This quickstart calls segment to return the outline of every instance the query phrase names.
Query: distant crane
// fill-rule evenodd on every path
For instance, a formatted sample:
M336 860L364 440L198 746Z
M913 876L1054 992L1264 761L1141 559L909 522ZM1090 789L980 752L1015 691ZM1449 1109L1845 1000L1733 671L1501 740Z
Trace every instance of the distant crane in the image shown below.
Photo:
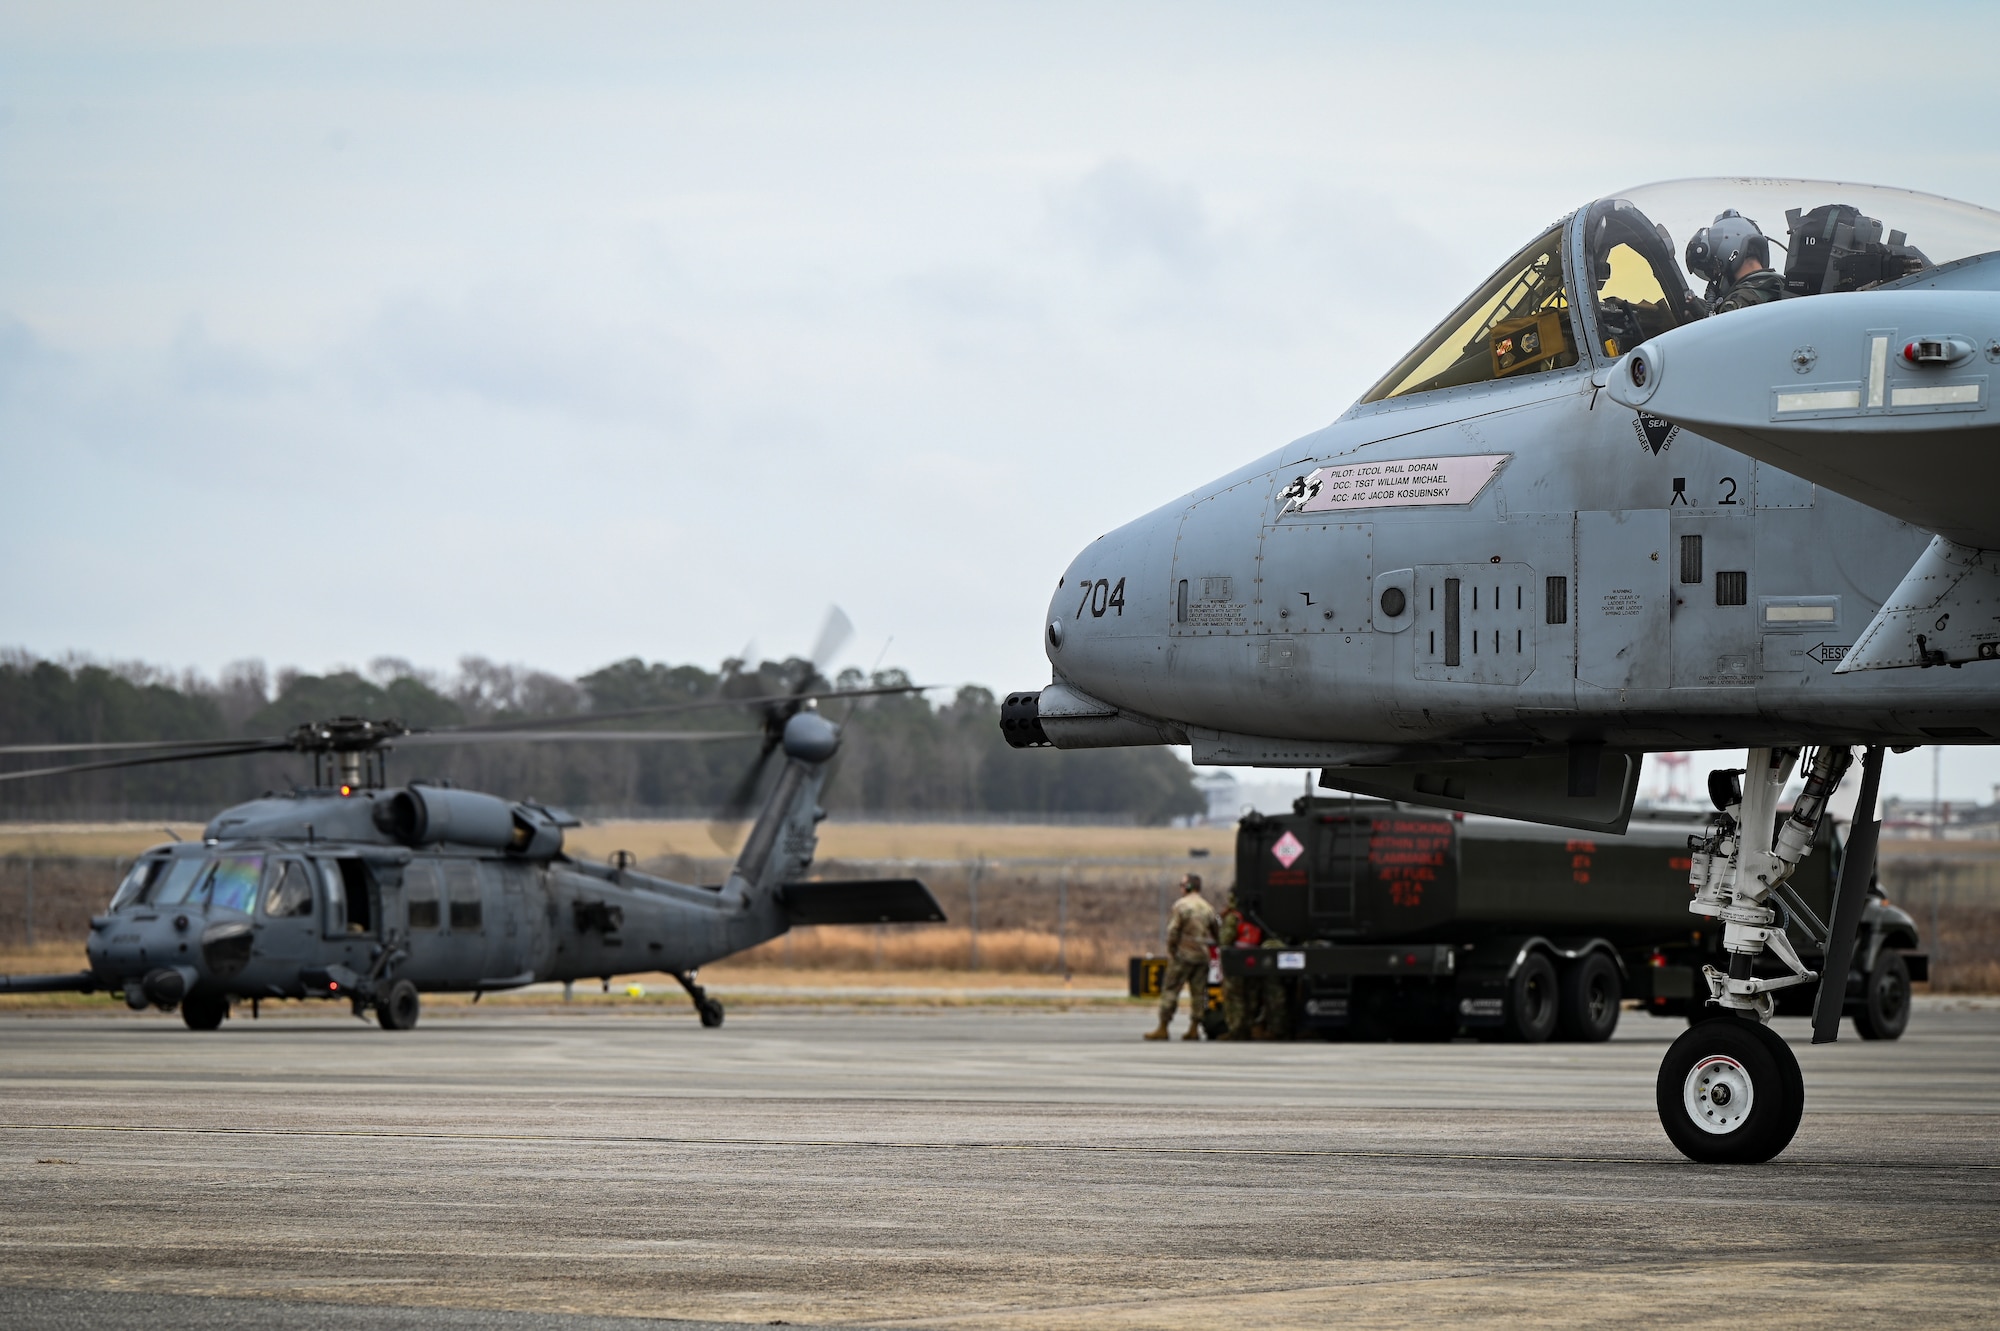
M1685 752L1664 752L1651 755L1661 771L1654 792L1655 803L1686 804L1692 801L1691 791L1687 783L1688 771L1692 763L1692 754Z

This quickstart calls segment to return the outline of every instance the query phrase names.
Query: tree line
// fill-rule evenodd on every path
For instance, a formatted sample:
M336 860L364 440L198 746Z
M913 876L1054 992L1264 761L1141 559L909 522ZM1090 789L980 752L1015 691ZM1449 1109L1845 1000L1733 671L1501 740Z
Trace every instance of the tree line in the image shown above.
M807 668L802 661L728 663L720 670L628 659L574 679L468 656L449 678L385 657L362 671L270 674L260 662L239 663L215 678L140 665L46 660L16 652L0 658L0 744L73 743L275 736L308 722L344 715L396 720L419 729L574 717L585 728L594 714L787 691ZM999 733L997 700L986 688L966 685L944 700L908 693L827 703L828 716L847 723L839 767L825 800L829 811L848 815L1082 817L1159 822L1205 809L1186 762L1159 747L1090 751L1012 750ZM719 809L759 754L758 718L747 709L726 707L617 726L735 734L712 742L503 742L410 748L387 755L389 781L427 779L597 814L691 816ZM0 783L0 820L85 817L205 817L234 802L311 783L312 758L288 753L137 767L116 771ZM847 688L909 684L907 674L845 670L833 683ZM0 757L12 772L113 755L60 754Z

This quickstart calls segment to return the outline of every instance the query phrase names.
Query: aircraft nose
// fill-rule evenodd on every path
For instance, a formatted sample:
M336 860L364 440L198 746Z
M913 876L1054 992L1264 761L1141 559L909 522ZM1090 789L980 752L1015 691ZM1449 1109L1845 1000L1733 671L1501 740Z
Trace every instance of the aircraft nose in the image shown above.
M1154 715L1171 618L1170 580L1176 511L1161 510L1107 533L1081 550L1063 573L1048 605L1041 630L1045 654L1056 679L1119 709Z

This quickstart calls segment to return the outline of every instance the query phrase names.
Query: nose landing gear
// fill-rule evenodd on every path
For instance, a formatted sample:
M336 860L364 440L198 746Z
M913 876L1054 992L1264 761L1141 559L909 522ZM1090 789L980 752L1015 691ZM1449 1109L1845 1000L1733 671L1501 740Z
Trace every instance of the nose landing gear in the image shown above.
M1723 923L1728 973L1705 967L1712 1018L1696 1021L1670 1048L1656 1080L1656 1107L1663 1127L1676 1149L1700 1163L1762 1163L1782 1152L1798 1130L1804 1107L1803 1078L1796 1055L1769 1026L1775 989L1818 981L1813 1042L1830 1042L1837 1033L1862 903L1873 871L1877 826L1873 819L1883 750L1867 749L1860 794L1829 924L1822 927L1786 881L1811 847L1853 753L1845 747L1822 746L1812 758L1803 792L1778 828L1777 798L1800 755L1797 749L1751 749L1742 787L1730 772L1712 773L1709 786L1718 810L1705 837L1691 839L1691 912ZM1784 900L1825 946L1821 974L1806 968L1769 903L1773 894ZM1755 975L1755 962L1768 951L1792 973L1772 979Z

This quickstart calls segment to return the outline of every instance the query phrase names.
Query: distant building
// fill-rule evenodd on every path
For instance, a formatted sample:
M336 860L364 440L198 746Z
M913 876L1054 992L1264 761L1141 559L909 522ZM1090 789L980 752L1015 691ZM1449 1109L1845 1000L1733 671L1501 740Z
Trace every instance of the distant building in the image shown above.
M1194 776L1193 783L1207 800L1206 820L1211 823L1233 824L1242 813L1242 786L1235 775L1223 771L1201 771Z
M1888 796L1882 802L1882 835L1887 838L1928 840L1932 839L1986 841L2000 841L2000 786L1995 786L1993 801L1985 804L1944 801L1938 805L1929 800Z

